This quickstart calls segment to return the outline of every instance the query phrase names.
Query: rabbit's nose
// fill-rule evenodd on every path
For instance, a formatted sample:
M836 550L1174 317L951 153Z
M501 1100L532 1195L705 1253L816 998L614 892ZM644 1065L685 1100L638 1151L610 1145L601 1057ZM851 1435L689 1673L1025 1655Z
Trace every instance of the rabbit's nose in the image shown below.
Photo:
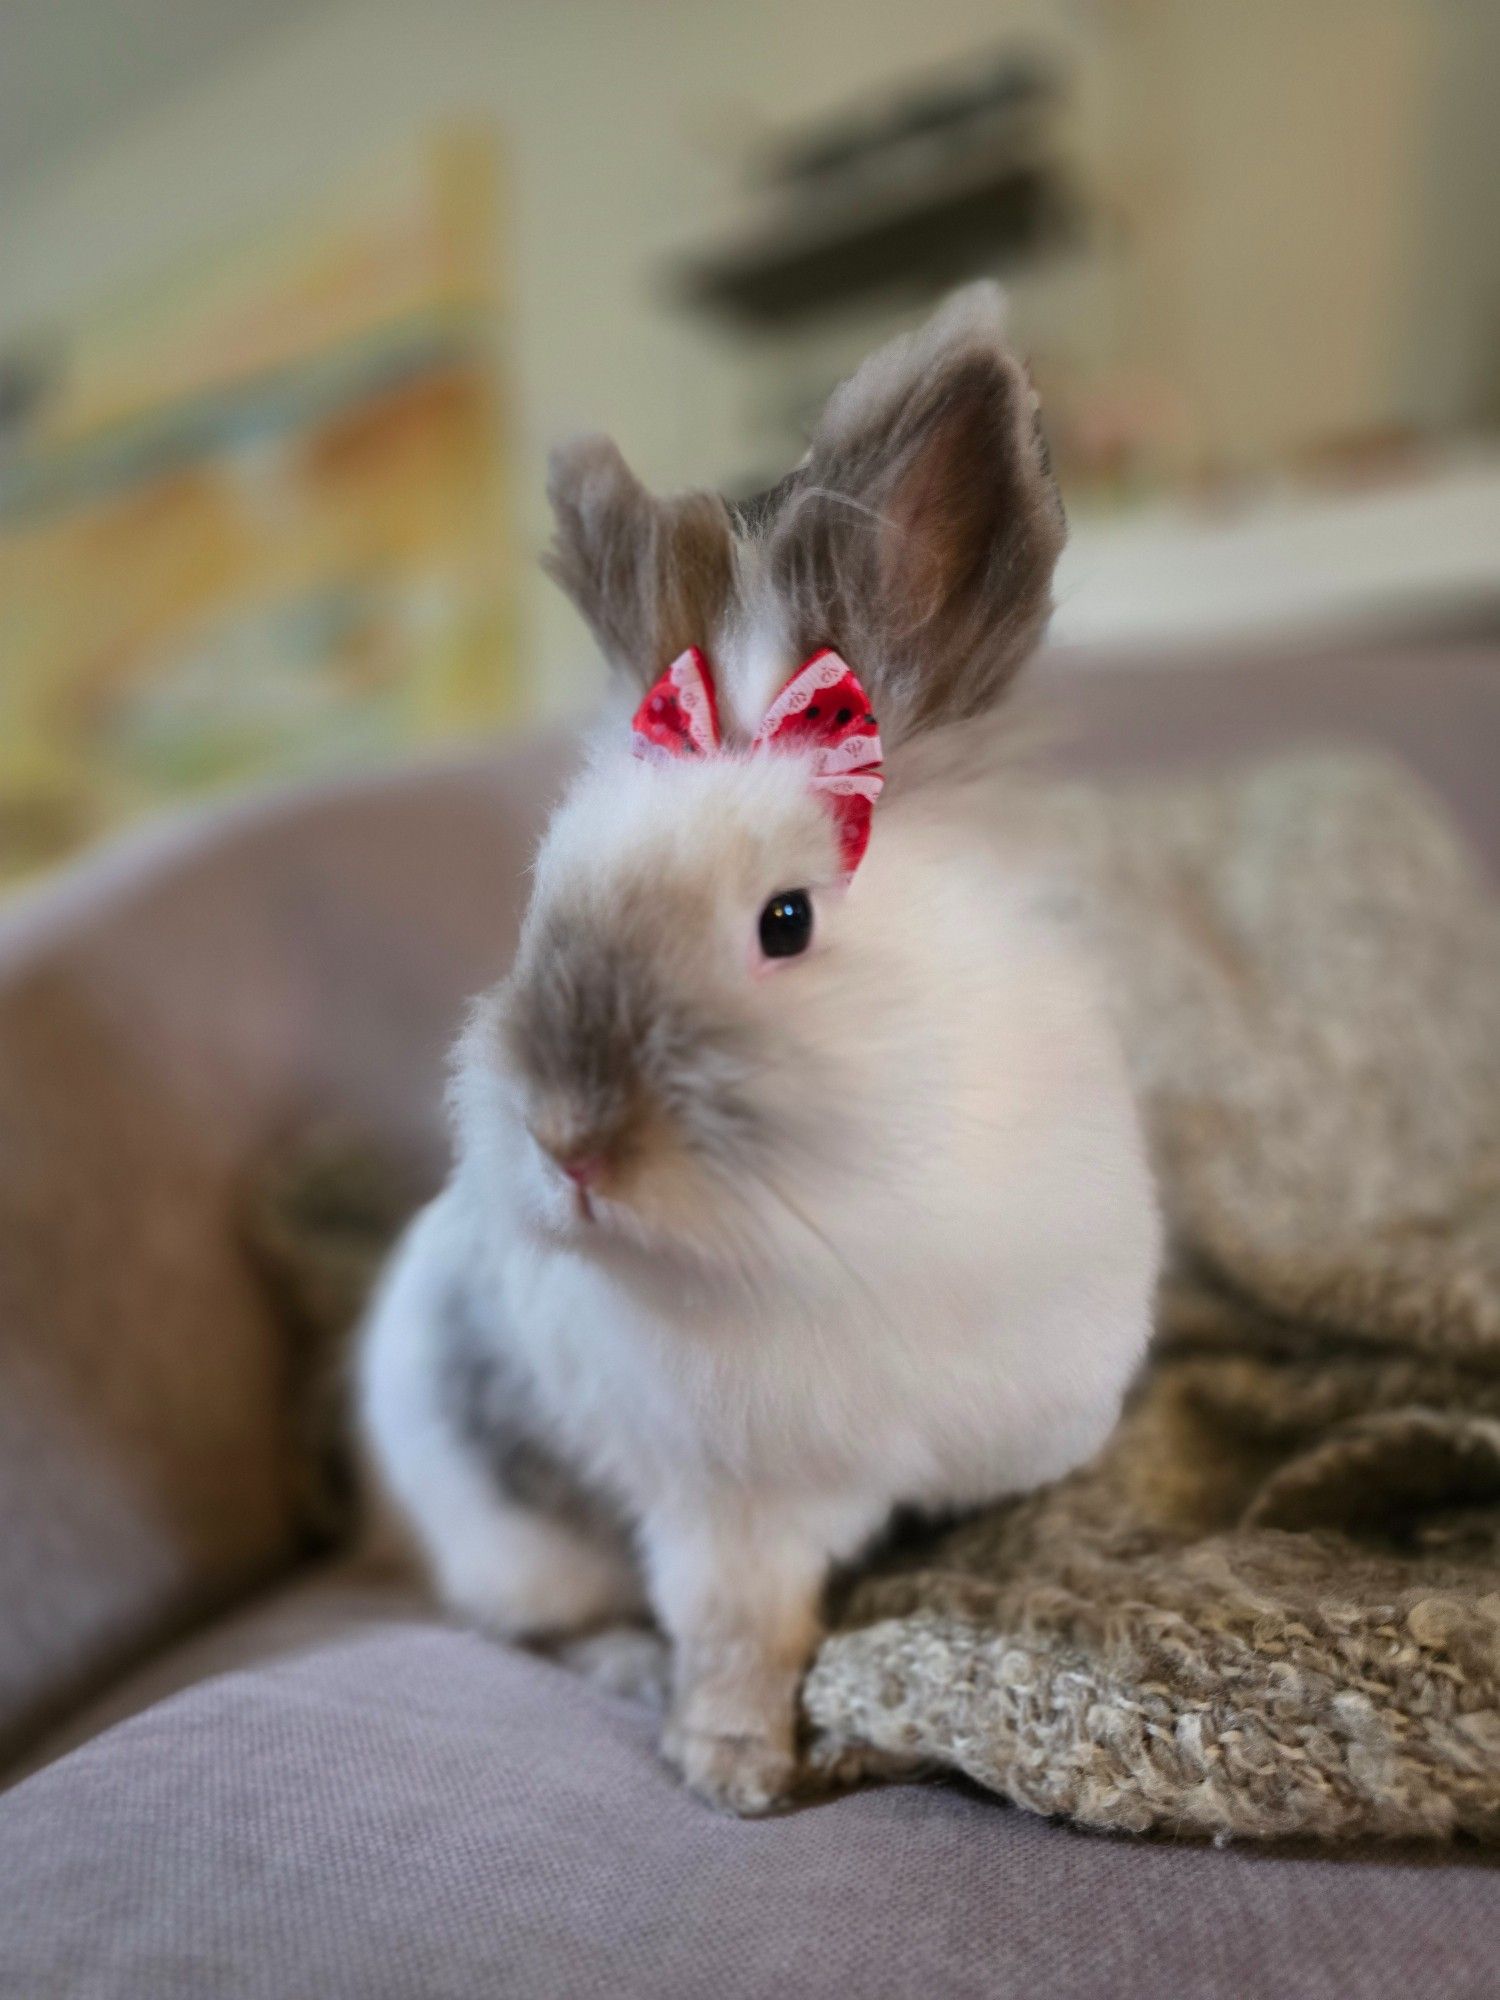
M550 1121L538 1119L530 1124L531 1135L538 1147L567 1179L581 1196L597 1190L608 1177L611 1169L609 1149L596 1134L582 1134L576 1126L558 1129L550 1126Z

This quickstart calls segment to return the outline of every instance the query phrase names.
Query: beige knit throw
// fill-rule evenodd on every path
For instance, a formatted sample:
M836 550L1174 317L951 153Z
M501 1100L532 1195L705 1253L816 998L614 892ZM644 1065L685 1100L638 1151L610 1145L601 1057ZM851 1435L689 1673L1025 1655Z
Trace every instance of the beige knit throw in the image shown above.
M1035 810L1072 860L1111 974L1159 1165L1174 1247L1152 1362L1102 1458L1054 1489L895 1545L834 1591L833 1626L804 1687L814 1755L835 1769L954 1769L1027 1808L1101 1828L1226 1837L1500 1836L1500 921L1471 863L1426 795L1392 766L1356 757L1291 760L1239 777L1106 798L1080 791L1052 797ZM296 1230L281 1202L282 1262Z

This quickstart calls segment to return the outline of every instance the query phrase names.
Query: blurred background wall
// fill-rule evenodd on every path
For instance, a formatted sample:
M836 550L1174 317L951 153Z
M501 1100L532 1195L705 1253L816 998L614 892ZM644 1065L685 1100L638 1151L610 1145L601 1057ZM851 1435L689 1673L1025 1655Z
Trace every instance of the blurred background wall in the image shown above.
M548 446L577 429L609 428L648 481L747 488L785 468L822 393L860 352L961 276L999 273L1042 389L1076 533L1061 580L1060 635L1085 645L1170 645L1208 633L1369 616L1489 615L1500 593L1500 10L1489 0L690 0L6 0L0 30L0 780L0 873L33 867L178 793L360 758L577 704L595 675L573 615L537 576ZM201 547L207 491L232 525Z

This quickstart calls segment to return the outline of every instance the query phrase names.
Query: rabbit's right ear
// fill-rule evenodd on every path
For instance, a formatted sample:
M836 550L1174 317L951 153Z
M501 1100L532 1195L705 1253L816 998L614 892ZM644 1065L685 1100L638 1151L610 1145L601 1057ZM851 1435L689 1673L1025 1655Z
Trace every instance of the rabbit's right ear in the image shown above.
M927 729L981 715L998 701L1038 641L1050 611L1053 569L1065 538L1064 518L1037 421L1036 400L1025 371L1003 340L1003 300L996 286L978 284L958 293L917 333L875 354L834 394L815 430L807 458L778 493L766 539L766 563L797 657L829 644L849 659L872 694L888 749Z
M611 440L596 435L560 448L552 456L548 489L556 521L555 539L542 564L586 619L611 665L643 690L689 645L709 649L723 620L734 583L733 538L729 514L721 498L706 492L689 492L663 498L652 495L638 481Z

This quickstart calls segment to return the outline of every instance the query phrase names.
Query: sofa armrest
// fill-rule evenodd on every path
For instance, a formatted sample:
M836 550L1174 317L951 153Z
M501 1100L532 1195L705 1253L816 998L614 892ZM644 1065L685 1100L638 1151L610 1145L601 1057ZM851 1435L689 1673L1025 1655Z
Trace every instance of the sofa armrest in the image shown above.
M532 753L520 781L502 764L398 775L238 806L116 848L17 905L0 923L0 1758L182 1625L290 1563L300 1546L288 1354L243 1242L243 1225L257 1162L306 1121L331 1114L435 1169L441 1147L442 1058L464 998L501 968L515 928L534 818L561 757Z

